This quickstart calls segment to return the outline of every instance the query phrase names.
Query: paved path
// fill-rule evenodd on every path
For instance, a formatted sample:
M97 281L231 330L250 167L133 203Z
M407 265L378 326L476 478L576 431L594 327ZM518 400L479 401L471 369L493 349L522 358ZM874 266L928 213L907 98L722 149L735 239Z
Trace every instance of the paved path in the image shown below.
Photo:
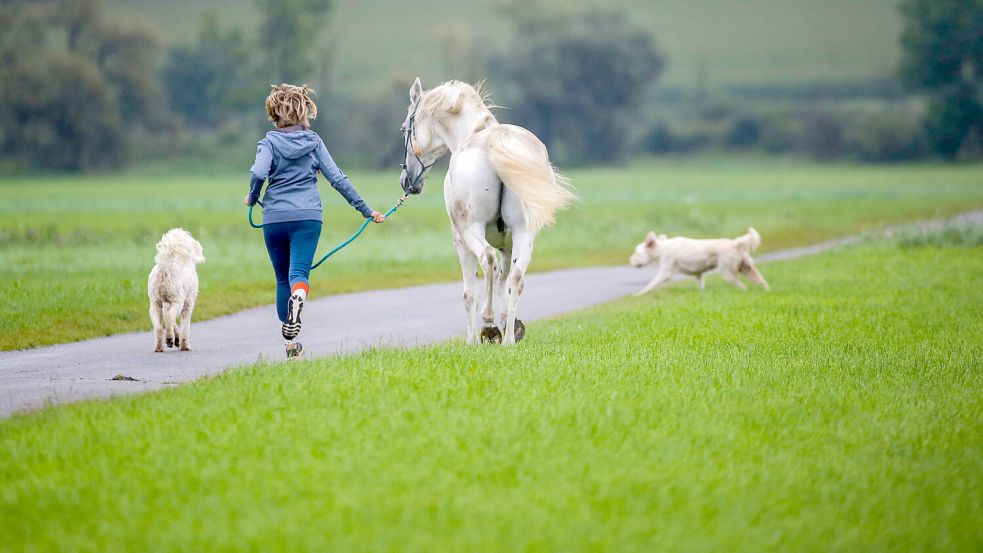
M191 352L170 351L153 353L151 331L133 333L23 351L0 352L0 416L49 404L120 395L171 386L261 360L280 360L285 355L273 306L265 306L192 325ZM377 346L409 347L437 343L463 335L465 325L460 282L373 291L318 298L305 304L302 342L312 356L349 353ZM529 275L520 305L520 317L528 322L597 305L638 291L654 274L654 268L636 269L625 266L560 270ZM847 238L805 247L755 256L757 263L789 259L856 242L859 238ZM983 210L961 215L961 219L983 220ZM118 374L138 379L134 381L112 380ZM940 225L939 220L921 224Z

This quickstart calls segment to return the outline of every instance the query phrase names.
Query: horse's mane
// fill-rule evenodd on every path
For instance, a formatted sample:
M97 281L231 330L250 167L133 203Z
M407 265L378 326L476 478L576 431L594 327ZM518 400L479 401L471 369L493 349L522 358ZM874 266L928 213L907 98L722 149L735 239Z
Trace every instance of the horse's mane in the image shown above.
M484 87L483 81L473 85L460 81L452 80L435 87L424 94L417 109L418 115L436 120L441 118L442 114L458 114L466 102L474 107L489 110L497 107L490 99L490 95Z

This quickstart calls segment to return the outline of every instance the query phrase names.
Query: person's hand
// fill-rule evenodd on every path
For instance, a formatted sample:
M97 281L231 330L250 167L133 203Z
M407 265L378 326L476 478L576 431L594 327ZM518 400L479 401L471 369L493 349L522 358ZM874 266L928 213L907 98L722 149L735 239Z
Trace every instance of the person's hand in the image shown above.
M249 206L255 205L254 204L255 202L250 203L250 196L247 194L244 198L244 205Z
M370 213L370 218L376 223L383 223L386 219L385 215L376 211L372 211L371 215Z

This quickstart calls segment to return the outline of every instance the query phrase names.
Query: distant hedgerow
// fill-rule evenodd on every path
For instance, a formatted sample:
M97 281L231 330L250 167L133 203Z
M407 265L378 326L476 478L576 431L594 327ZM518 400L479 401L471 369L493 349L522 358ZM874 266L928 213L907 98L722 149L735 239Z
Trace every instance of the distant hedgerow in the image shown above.
M983 222L975 221L955 221L936 228L929 228L917 227L900 232L896 236L897 244L903 248L926 247L972 247L983 246Z

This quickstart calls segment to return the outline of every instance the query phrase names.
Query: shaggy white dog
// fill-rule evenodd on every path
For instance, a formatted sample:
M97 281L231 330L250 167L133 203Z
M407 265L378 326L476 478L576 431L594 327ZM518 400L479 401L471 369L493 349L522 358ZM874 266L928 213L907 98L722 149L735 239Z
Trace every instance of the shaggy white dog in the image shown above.
M155 352L162 352L165 340L168 347L178 347L185 352L191 349L189 339L191 316L198 293L198 280L195 265L205 261L202 245L183 229L175 228L164 234L156 246L155 265L149 274L148 285L148 294L150 302L150 317L154 328L155 338ZM179 330L177 320L179 313L181 320Z
M718 268L725 281L743 290L747 287L738 277L738 272L768 291L769 285L755 267L750 253L759 247L761 240L755 228L749 228L747 233L734 239L695 239L680 237L669 238L665 235L656 235L655 231L650 231L643 242L637 246L629 261L631 265L639 268L657 261L659 265L659 271L650 283L635 295L642 295L667 282L677 273L694 276L697 280L699 289L703 289L704 285L703 274Z

